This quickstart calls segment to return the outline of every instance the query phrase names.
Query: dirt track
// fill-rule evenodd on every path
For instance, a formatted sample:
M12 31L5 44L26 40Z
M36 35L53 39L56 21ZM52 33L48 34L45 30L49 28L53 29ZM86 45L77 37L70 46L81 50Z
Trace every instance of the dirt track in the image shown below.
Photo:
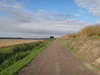
M66 50L66 48L61 44L57 41L54 41L51 45L46 48L39 56L35 59L26 67L21 70L18 75L97 75L89 69L83 64L85 63L70 52L71 51Z

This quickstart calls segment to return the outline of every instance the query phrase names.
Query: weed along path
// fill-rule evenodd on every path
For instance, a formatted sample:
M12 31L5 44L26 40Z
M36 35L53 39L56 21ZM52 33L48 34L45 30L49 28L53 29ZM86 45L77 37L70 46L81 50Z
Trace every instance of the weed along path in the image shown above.
M21 70L18 74L19 75L98 75L96 74L85 66L83 61L78 58L73 54L69 51L67 50L66 49L64 46L57 41L55 41L57 40L53 41L53 43L52 43L38 56L32 61L31 60L30 64Z

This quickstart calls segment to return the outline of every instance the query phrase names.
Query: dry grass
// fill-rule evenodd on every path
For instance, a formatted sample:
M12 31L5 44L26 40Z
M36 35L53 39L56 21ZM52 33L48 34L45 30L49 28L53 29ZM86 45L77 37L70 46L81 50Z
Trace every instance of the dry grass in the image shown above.
M39 41L43 41L42 40L38 40L26 39L0 39L0 47L2 47L14 45L25 43L35 42Z
M82 29L81 30L79 35L82 37L95 36L100 36L100 25L98 25L100 24L96 25L90 26L92 25L88 26L87 26Z
M72 34L67 34L61 37L62 39L71 38L72 36L72 38L76 37L77 34L75 33L70 33Z
M82 29L77 33L75 33L67 34L61 37L63 39L70 38L81 37L82 38L87 37L91 37L96 36L94 37L99 36L100 36L100 24L96 25L91 25L87 26Z

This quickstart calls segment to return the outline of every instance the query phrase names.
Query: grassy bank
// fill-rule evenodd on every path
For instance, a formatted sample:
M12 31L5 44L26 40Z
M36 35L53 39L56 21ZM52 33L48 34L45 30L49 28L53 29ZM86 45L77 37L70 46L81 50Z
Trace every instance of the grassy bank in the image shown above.
M64 39L59 39L59 40L67 49L71 51L85 61L97 69L100 70L100 62L98 61L100 58L100 38L96 38L92 37L90 38L78 38Z
M50 41L44 41L40 42L26 44L18 45L14 47L13 46L9 48L6 49L4 48L0 50L0 53L6 53L1 55L3 56L0 57L1 59L0 60L2 60L2 62L0 62L0 68L1 72L0 75L14 75L22 68L26 65L33 59L43 50L52 42ZM6 67L3 67L4 66Z

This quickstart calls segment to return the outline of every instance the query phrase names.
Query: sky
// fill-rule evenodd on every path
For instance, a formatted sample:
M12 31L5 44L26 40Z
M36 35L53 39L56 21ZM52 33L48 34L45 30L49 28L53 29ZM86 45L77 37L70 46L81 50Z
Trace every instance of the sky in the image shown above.
M0 0L0 37L15 37L32 38L47 38L51 36L59 37L68 33L75 33L79 31L86 26L91 25L100 24L100 0Z

